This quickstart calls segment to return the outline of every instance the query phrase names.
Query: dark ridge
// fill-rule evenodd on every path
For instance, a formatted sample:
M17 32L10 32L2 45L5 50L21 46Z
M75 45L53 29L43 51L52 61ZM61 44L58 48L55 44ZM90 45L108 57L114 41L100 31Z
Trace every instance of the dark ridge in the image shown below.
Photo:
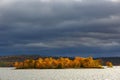
M100 57L98 58L93 58L96 59L101 59L103 61L103 65L105 65L105 62L109 61L113 63L113 65L117 65L115 66L120 65L120 57Z

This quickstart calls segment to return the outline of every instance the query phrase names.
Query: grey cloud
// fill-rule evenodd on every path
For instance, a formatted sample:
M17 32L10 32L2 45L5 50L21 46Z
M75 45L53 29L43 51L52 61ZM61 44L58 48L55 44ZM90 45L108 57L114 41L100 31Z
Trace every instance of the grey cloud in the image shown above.
M13 0L9 1L7 0L3 0L0 4L0 37L1 35L0 42L0 48L2 49L6 49L11 52L17 49L21 48L24 53L24 48L27 48L28 50L39 51L34 48L47 49L53 49L58 49L58 50L66 48L73 48L79 52L78 48L80 48L84 47L87 51L89 47L91 50L90 52L94 51L97 47L99 51L103 53L107 51L104 49L110 49L116 52L117 54L120 44L120 37L119 39L120 33L120 12L119 7L120 9L120 3L118 2L113 2L110 0L79 0L70 0L72 1L66 0L67 1L60 0L62 1L54 0L49 0L45 1L41 0L28 0L25 1L21 0Z
M79 37L81 38L77 37L78 38L74 37L63 38L59 38L54 40L43 42L34 42L33 44L33 42L25 44L16 45L14 46L18 46L19 48L19 46L26 47L38 47L53 48L64 48L69 47L67 48L74 47L78 47L83 46L90 47L94 47L105 48L103 49L107 48L105 49L116 47L116 46L119 47L120 46L120 42L116 40L111 38L106 39L102 39L98 38L100 39L94 38L91 37L93 36L86 37L82 36L84 37ZM99 33L98 35L100 35Z

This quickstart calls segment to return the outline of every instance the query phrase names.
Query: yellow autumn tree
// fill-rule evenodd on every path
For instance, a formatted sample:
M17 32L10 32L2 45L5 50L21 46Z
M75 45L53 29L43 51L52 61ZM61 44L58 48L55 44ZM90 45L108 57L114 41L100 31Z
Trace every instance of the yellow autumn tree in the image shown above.
M23 62L23 67L25 68L29 68L30 67L29 62L31 60L27 59Z
M99 60L94 60L94 67L97 68L103 68L102 65L102 61L98 59Z
M23 67L23 62L15 62L15 65L13 66L16 66L16 69L22 69Z
M76 57L72 60L68 58L65 58L61 57L57 59L55 59L51 57L49 58L43 58L45 59L41 58L40 58L36 60L31 59L27 59L22 62L15 62L14 66L18 69L26 68L24 69L30 68L45 69L54 69L61 68L59 69L70 68L82 68L80 67L87 68L102 68L102 66L100 60L95 60L91 57L86 58ZM111 66L111 63L106 63L110 66Z
M55 69L58 68L59 63L58 62L57 60L53 59L51 62L51 68Z
M35 68L39 69L43 68L42 63L43 65L42 61L43 63L43 59L41 58L40 58L36 60L35 63Z
M86 58L82 60L82 67L86 67L85 68L91 67L92 60L91 56L90 58Z
M81 64L82 58L78 57L75 57L74 61L73 59L73 64L74 68L80 68L81 66Z
M15 62L14 65L14 67L19 68L19 62Z
M31 59L30 58L29 63L30 68L35 68L35 60Z
M112 62L108 61L106 62L106 66L110 68L110 67L114 67L113 66Z

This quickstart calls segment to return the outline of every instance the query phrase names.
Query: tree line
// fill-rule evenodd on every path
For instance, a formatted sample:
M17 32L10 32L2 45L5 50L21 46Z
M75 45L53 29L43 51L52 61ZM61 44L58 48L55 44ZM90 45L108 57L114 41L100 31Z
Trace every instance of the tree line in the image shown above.
M102 65L102 61L99 59L94 59L91 57L84 58L82 57L75 57L74 59L66 58L61 57L56 59L51 57L47 57L49 58L39 58L35 60L33 59L27 59L21 62L15 62L14 67L15 65L16 69L29 69L33 68L38 69L57 69L72 68L103 68ZM107 65L111 67L112 67L112 63L111 62L107 62Z

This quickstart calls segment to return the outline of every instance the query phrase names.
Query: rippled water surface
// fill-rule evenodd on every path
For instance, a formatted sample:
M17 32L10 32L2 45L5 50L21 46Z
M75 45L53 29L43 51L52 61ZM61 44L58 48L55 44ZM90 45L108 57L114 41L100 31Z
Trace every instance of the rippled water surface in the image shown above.
M98 69L22 69L16 70L13 68L0 68L0 80L120 80L120 67L118 66L112 68Z

